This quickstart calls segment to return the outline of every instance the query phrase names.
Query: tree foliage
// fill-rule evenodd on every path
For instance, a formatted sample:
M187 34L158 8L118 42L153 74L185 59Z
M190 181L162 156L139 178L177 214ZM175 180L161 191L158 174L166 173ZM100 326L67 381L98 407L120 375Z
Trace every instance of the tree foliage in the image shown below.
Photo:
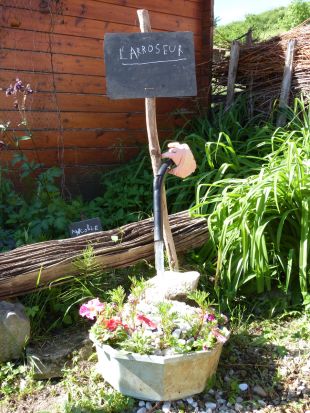
M293 0L288 7L281 7L258 14L247 14L245 20L233 22L229 24L221 26L217 26L214 33L214 44L219 47L228 47L232 41L237 39L247 33L249 29L253 29L253 35L254 39L261 41L277 35L291 29L310 17L310 1L302 0Z

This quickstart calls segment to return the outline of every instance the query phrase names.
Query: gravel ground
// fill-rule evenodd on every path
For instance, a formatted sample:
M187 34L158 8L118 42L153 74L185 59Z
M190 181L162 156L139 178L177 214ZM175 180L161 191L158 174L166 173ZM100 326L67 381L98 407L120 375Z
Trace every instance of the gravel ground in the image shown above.
M310 413L310 340L309 317L303 316L290 320L267 321L250 323L234 330L229 341L225 344L217 372L216 379L210 382L205 392L185 399L171 402L150 402L135 400L133 409L130 413L183 413L187 412L204 413L237 413L241 412L280 413ZM77 400L77 405L71 410L64 410L64 404L68 401L67 388L62 380L54 383L43 382L38 390L11 398L6 405L0 405L0 413L86 413L95 411L79 407L78 401L83 393L82 387L71 390L71 400ZM94 369L94 361L80 363L71 374L71 379L74 383L80 380L79 385L85 386L89 385L91 373ZM103 408L95 412L107 412ZM108 413L116 412L108 410Z
M182 400L172 402L154 403L140 401L134 411L138 413L148 413L160 411L167 413L171 412L222 413L255 412L265 413L272 412L287 412L310 413L310 340L309 320L305 317L300 319L276 323L269 322L252 323L247 331L242 329L233 333L230 342L225 345L220 362L216 382L209 385L209 389L205 393Z

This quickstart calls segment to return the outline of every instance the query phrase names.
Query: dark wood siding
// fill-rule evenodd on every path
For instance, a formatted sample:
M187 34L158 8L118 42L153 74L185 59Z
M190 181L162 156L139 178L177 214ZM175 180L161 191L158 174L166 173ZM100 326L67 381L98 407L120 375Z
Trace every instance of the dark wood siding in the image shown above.
M194 31L199 93L205 106L209 87L209 70L211 43L211 0L0 0L0 86L4 89L18 77L25 83L29 83L36 92L27 99L27 117L33 140L21 142L20 147L29 158L38 160L48 167L54 165L62 167L67 175L73 172L86 182L92 176L92 172L111 167L130 158L138 153L140 145L147 142L144 115L144 103L143 99L111 101L105 96L105 71L103 57L103 37L106 32L139 32L139 27L136 10L143 7L149 10L153 31ZM172 113L178 109L189 111L198 104L189 99L157 99L159 135L161 139L170 138L172 129L183 120ZM19 125L19 116L12 106L12 101L2 92L0 96L0 120L10 120L17 134L24 134ZM11 146L9 150L1 152L0 159L3 164L10 159L15 149ZM87 169L87 180L83 177Z

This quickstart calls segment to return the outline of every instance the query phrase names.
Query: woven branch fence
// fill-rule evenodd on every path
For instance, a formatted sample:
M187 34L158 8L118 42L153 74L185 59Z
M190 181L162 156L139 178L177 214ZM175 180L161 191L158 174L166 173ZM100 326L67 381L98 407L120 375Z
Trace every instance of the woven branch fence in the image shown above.
M83 253L87 247L91 246L97 263L103 269L127 267L132 265L143 259L149 260L154 259L153 232L153 219L147 219L138 222L129 224L116 229L88 234L74 238L48 241L24 246L8 252L0 254L0 299L21 295L52 285L58 280L62 282L67 281L61 277L78 275L78 270L74 263ZM169 221L176 247L178 252L190 250L204 244L208 238L207 223L204 218L191 218L186 211L169 216ZM113 241L115 236L119 238L117 242Z
M290 94L292 97L301 93L306 95L310 95L310 18L302 24L281 36L275 37L267 41L251 45L240 44L240 49L238 67L236 81L236 87L250 93L255 102L256 109L270 113L274 100L279 98L285 62L285 56L287 47L289 40L295 39L296 43L293 64L293 76ZM228 78L229 57L213 65L213 76L218 87L226 86Z

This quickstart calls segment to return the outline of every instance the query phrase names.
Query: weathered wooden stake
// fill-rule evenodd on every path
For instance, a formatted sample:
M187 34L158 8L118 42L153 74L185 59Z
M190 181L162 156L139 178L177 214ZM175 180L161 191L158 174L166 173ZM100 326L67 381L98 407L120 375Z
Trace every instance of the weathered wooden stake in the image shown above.
M238 42L233 40L232 44L230 56L229 69L228 73L227 94L226 99L225 110L226 110L232 105L234 97L235 82L237 74L238 63L239 59L239 54L240 46Z
M146 98L145 100L146 122L148 137L150 157L151 157L152 167L154 176L155 176L161 163L161 154L158 136L156 117L156 98ZM170 269L178 270L178 261L175 247L168 218L168 214L165 190L163 187L162 200L163 233L165 245L167 252ZM148 11L143 9L137 11L141 32L151 32L151 26Z
M285 65L284 70L281 88L281 92L279 102L279 107L280 111L277 120L277 126L284 126L286 120L286 116L285 109L288 105L293 71L293 63L294 53L296 41L295 39L291 39L288 43L286 53Z
M254 113L254 108L253 89L253 72L251 72L250 75L249 83L247 88L248 96L248 104L249 114L251 118L253 117ZM249 29L246 35L246 45L247 47L251 47L253 44L253 42L252 29Z

